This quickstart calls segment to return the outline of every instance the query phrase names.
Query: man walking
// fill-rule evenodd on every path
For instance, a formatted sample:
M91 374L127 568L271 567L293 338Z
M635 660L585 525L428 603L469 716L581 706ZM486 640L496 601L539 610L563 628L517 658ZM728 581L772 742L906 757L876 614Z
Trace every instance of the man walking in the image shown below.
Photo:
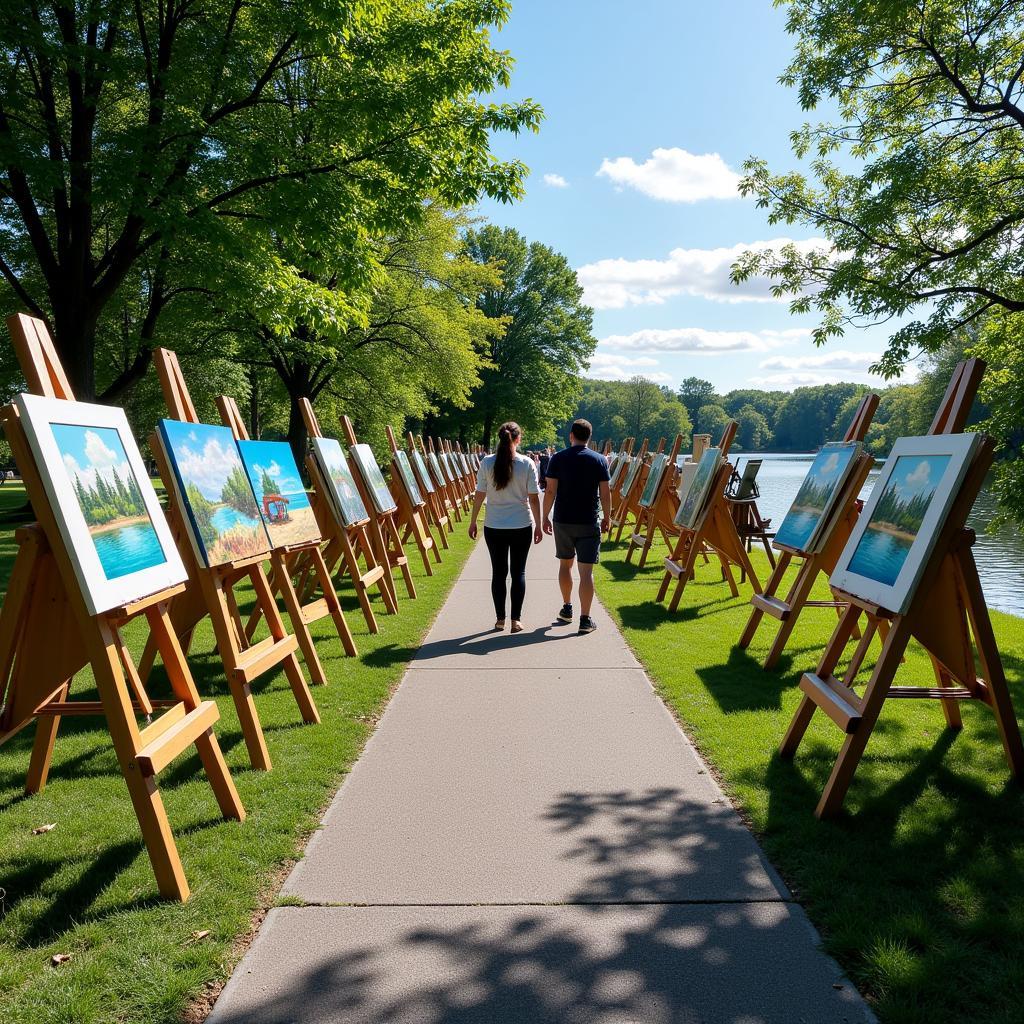
M593 567L599 560L601 537L608 530L611 503L608 464L605 457L587 447L593 428L587 420L576 419L570 428L569 447L551 456L546 471L547 484L543 504L543 528L545 533L554 535L556 554L560 562L559 584L564 604L558 615L560 621L571 622L573 618L572 595L573 583L572 568L574 561L578 564L580 613L579 633L591 633L597 627L590 613L594 595ZM554 523L550 518L554 507Z

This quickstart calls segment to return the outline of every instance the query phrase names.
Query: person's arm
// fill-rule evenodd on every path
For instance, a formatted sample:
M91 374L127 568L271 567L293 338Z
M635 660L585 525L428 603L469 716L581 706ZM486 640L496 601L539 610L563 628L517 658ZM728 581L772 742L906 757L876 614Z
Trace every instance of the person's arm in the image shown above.
M552 509L557 491L558 479L550 476L547 479L546 488L544 492L543 511L543 533L552 534L553 530L550 518L551 509Z
M534 525L534 543L539 544L543 537L541 521L541 506L539 494L535 493L530 493L529 499Z
M600 482L599 488L602 511L602 515L601 528L602 534L606 533L610 530L611 494L609 481L605 480Z
M474 495L474 499L471 511L471 517L468 529L468 533L471 539L475 539L478 534L477 520L481 508L486 497L486 491L477 490Z

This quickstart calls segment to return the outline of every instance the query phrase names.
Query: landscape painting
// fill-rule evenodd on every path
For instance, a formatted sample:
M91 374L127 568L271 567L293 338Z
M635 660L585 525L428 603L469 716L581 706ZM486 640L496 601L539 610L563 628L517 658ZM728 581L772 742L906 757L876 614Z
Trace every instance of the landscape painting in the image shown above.
M423 456L419 451L414 450L410 453L410 457L421 492L434 493L435 487Z
M662 453L653 455L649 472L639 503L641 507L649 508L654 502L661 479L667 466L668 456Z
M408 456L406 452L400 449L394 452L393 458L407 495L413 505L423 504L423 499Z
M208 567L268 553L271 547L252 486L243 464L232 431L227 427L165 419L159 422L158 432L175 478L180 498L186 512L197 553Z
M707 495L720 465L721 450L717 448L707 448L703 452L687 492L683 498L674 518L675 525L693 530L706 502Z
M819 451L801 485L774 539L775 545L806 553L815 551L822 534L821 528L827 522L835 501L861 450L861 446L858 442L828 444Z
M256 498L258 510L274 548L286 547L319 542L321 537L314 513L289 444L281 441L241 440L237 442L240 455Z
M326 479L330 482L335 509L344 525L349 526L366 521L369 517L339 442L335 439L318 437L312 439L313 453Z
M638 456L633 459L623 480L620 495L625 497L630 493L641 470L642 466L642 459Z
M364 482L377 512L382 514L395 510L397 507L380 469L372 450L368 444L363 443L350 446L349 453L358 466Z
M435 451L427 453L427 460L436 483L438 487L444 487L447 482L447 478L442 469L440 461Z

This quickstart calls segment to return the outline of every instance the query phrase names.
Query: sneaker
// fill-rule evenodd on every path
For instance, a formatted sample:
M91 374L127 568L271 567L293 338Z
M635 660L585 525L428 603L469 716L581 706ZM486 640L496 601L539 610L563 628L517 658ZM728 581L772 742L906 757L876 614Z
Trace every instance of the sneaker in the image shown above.
M557 617L561 622L571 623L573 619L573 609L571 604L567 603L562 606L562 607Z
M597 625L593 618L581 614L578 632L581 634L590 633L596 630Z

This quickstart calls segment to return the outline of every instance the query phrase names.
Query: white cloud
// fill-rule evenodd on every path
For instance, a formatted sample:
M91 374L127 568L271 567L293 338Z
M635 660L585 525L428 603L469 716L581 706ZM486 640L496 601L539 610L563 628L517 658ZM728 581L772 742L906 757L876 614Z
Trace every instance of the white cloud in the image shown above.
M620 188L629 187L658 200L690 203L710 199L730 199L739 197L738 185L741 177L731 170L719 154L692 154L682 148L655 148L650 158L638 165L631 157L605 158L596 175L607 177Z
M760 362L760 368L770 370L789 370L793 371L806 370L848 370L867 373L872 365L878 362L882 355L873 352L861 353L845 350L837 349L816 355L798 356L777 356Z
M848 350L837 349L804 356L773 356L760 362L759 367L770 372L748 379L751 386L778 390L791 390L798 387L849 382L881 387L896 383L911 383L918 378L919 367L911 362L897 379L886 381L871 372L869 368L882 357L876 352L859 353Z
M612 335L600 340L601 345L619 349L655 352L682 352L706 354L725 354L741 352L765 352L784 344L807 341L811 335L810 329L797 328L780 331L771 330L753 331L717 331L696 327L669 329L643 329L627 335Z
M106 468L119 464L122 460L118 453L106 445L98 434L91 430L86 430L84 434L84 453L91 466L98 468Z
M916 490L925 488L930 480L931 466L927 460L922 460L918 465L915 470L906 476L905 480L905 484Z
M615 309L644 304L661 304L671 297L685 295L730 303L779 301L771 293L771 280L763 276L754 277L740 285L734 285L730 280L731 267L745 251L773 250L792 242L801 253L829 247L828 241L819 237L794 242L786 237L712 249L673 249L666 259L604 259L578 268L577 277L584 290L584 301L596 309Z
M543 183L549 187L563 189L569 186L568 182L562 175L555 173L544 173L543 178Z
M839 462L839 457L838 453L834 453L828 455L822 464L821 469L821 475L827 475L832 473L838 468Z
M608 380L627 380L636 375L640 375L657 383L666 383L672 378L669 374L659 371L651 372L648 368L660 366L660 360L649 356L631 356L623 354L598 351L591 359L588 374L591 379Z
M232 470L241 464L234 446L222 446L218 439L209 439L203 447L201 452L195 451L187 445L182 446L175 452L177 467L186 485L190 482L194 483L208 500L219 502L225 480Z

